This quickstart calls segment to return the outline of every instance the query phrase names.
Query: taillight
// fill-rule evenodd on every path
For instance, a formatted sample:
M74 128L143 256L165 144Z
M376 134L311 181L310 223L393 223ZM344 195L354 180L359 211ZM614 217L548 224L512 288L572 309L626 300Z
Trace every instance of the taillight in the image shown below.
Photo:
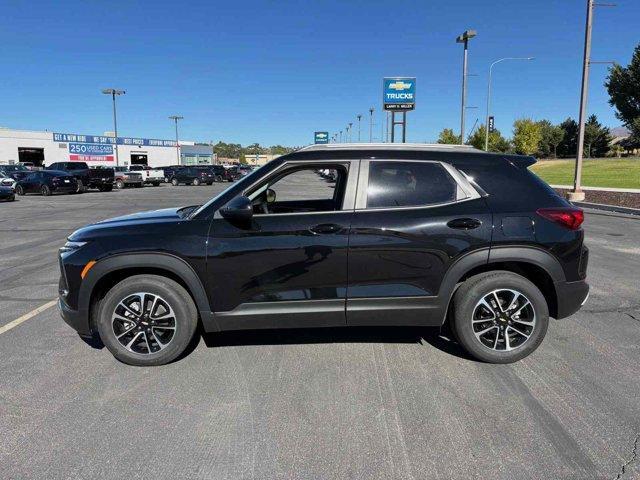
M543 208L537 210L536 213L544 218L545 218L561 225L571 230L575 230L579 229L584 220L584 214L582 210L577 208Z

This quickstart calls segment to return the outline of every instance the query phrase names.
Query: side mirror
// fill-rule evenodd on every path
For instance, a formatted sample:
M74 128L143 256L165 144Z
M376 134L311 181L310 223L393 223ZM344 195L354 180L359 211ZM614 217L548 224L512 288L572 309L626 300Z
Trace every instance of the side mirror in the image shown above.
M220 209L220 214L226 219L232 221L247 221L251 219L253 215L253 207L250 199L245 196L237 196Z
M276 200L276 192L270 188L266 190L266 196L265 194L266 202L269 204L274 203Z

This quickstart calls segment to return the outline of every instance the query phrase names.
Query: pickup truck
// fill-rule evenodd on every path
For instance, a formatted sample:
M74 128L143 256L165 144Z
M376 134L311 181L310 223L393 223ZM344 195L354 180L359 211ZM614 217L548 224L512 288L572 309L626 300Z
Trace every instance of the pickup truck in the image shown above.
M119 166L114 168L115 172L115 184L116 188L121 189L125 188L130 186L139 188L143 186L142 176L141 172L133 172L129 171L128 167L123 166Z
M70 161L68 162L56 162L44 168L47 170L57 170L64 171L71 174L76 178L78 186L78 193L81 193L90 188L95 188L101 191L112 191L114 183L114 169L107 167L95 168L91 168L84 162Z
M143 180L144 184L151 184L154 186L159 186L164 180L164 175L163 171L159 170L152 169L151 167L144 165L130 165L129 170L133 172L137 172L141 173Z

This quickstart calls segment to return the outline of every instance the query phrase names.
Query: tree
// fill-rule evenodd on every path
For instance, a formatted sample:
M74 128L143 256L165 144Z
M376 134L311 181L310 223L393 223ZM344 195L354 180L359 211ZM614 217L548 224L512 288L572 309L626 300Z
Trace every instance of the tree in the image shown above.
M557 147L563 139L565 135L565 131L559 126L554 126L549 120L543 120L538 123L540 127L542 136L537 154L541 158L557 157Z
M611 137L609 128L602 126L598 121L596 115L591 115L585 124L584 146L588 158L593 157L604 157L608 152L610 147Z
M571 118L568 118L558 126L565 132L563 138L557 146L557 153L562 157L576 156L578 139L578 125L576 121Z
M242 152L242 148L240 144L228 144L220 141L212 148L219 158L240 158Z
M439 137L437 141L438 144L455 144L459 145L461 143L460 136L455 134L452 129L446 128L439 133Z
M268 148L271 154L276 155L284 155L293 152L295 149L291 147L287 147L279 145L275 145Z
M635 48L631 62L626 68L616 64L610 69L605 85L610 96L609 104L616 108L616 115L627 127L631 128L635 120L640 117L640 44Z
M501 152L505 153L511 150L511 145L509 141L502 136L499 130L494 129L494 131L489 133L488 151L493 152ZM469 136L467 143L478 149L484 150L485 142L485 125L482 124L474 130L473 134Z
M540 125L532 120L524 118L514 121L513 142L516 153L527 155L531 155L537 152L542 138Z

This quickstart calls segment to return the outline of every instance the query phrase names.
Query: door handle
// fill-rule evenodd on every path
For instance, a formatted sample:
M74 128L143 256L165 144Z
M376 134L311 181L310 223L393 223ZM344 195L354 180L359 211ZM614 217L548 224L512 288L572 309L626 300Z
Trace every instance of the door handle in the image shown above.
M326 234L335 233L341 230L343 226L336 224L320 224L308 229L312 232L316 234Z
M481 226L481 221L477 219L471 218L459 218L451 220L447 224L447 226L453 229L468 230L477 228Z

